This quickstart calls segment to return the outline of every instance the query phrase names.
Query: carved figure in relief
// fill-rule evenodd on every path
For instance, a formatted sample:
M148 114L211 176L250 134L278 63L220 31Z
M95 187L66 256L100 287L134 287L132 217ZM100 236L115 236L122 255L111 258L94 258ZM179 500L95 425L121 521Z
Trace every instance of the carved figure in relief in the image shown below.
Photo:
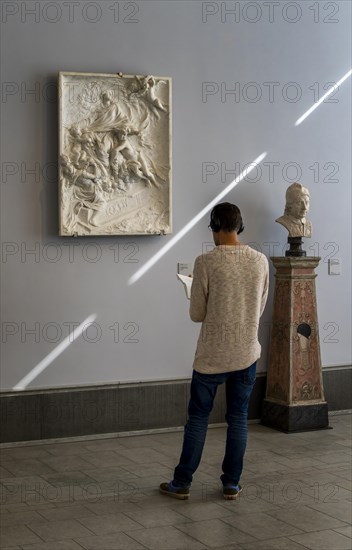
M69 134L68 136L70 144L70 157L73 164L78 167L81 159L81 155L83 151L83 142L85 141L82 137L82 132L80 128L74 125L69 129Z
M66 216L67 224L70 230L73 231L78 220L80 212L85 209L87 213L87 223L96 227L96 218L99 212L103 211L106 201L104 195L104 182L101 177L101 172L98 166L88 158L84 152L82 157L79 169L76 169L64 154L61 159L61 166L63 174L69 174L71 178L67 181L70 188L70 206L69 210L65 212Z
M308 189L304 187L299 183L294 183L289 186L286 192L286 202L284 215L275 220L277 222L284 226L289 231L289 237L311 237L312 229L312 224L306 217L309 210L310 196Z
M72 180L73 180L75 173L75 168L68 155L63 154L60 158L60 164L64 181L66 185L69 185Z
M132 161L130 173L136 176L150 184L152 183L156 185L155 179L152 173L148 169L146 162L140 150L135 149L127 137L132 133L139 133L135 131L133 132L128 128L117 130L115 133L117 141L110 153L110 162L115 163L117 154L121 153L122 157L128 161ZM126 163L127 173L128 171L128 166Z
M124 114L122 112L117 103L113 101L114 96L113 91L109 90L101 93L101 107L99 107L95 113L88 121L87 127L91 130L97 132L108 132L124 126L128 125L129 121L128 117Z
M136 77L137 83L138 83L136 89L130 92L130 97L134 96L141 97L151 106L154 114L159 118L158 110L167 113L167 108L164 106L156 95L156 89L159 84L165 83L165 81L159 81L157 84L153 76L147 76L142 78Z

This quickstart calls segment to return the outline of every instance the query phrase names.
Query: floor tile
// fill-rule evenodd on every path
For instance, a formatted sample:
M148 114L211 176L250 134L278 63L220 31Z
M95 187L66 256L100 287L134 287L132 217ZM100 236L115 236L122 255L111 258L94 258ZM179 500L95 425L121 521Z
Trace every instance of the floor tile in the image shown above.
M265 475L271 472L275 472L284 475L289 469L290 468L285 465L281 465L280 463L276 462L264 462L264 463L260 465L260 471L262 475ZM250 463L246 465L246 470L247 470L254 473L258 471L258 466L254 463Z
M100 453L106 451L114 451L119 452L119 450L123 450L127 448L121 442L126 438L106 438L102 439L98 439L90 442L86 441L80 444L80 452L84 453L87 452L95 452Z
M1 480L5 478L5 479L8 478L14 477L14 474L13 474L8 470L2 466L0 466L0 478Z
M155 528L138 530L131 532L127 532L126 534L146 547L151 550L203 550L207 548L206 546L172 526L168 526L166 527L159 527Z
M103 502L99 501L95 502L85 502L84 507L91 512L96 515L105 515L112 514L120 512L135 511L141 511L137 504L125 502L125 501L114 500Z
M119 455L126 458L130 462L140 463L141 464L153 462L158 462L165 458L163 454L158 451L151 448L139 447L139 448L119 450Z
M33 532L45 542L54 541L60 541L66 538L70 539L82 536L87 536L93 533L76 520L61 520L63 521L40 522L31 523L30 527Z
M184 500L178 500L165 496L160 493L158 488L154 488L153 491L149 491L146 493L137 493L131 496L128 503L137 505L139 509L147 510L149 509L170 508L174 509L178 511L179 508L182 509L186 506L188 501ZM194 496L192 492L192 502L194 502Z
M285 537L279 538L271 539L264 541L256 541L255 543L251 543L241 544L241 550L306 550L306 547L303 546Z
M14 478L10 481L6 480L0 484L0 497L2 506L6 507L14 504L21 505L39 505L42 499L42 495L50 486L45 480L34 481L21 480L21 478Z
M351 539L335 531L329 530L325 530L291 536L289 538L295 542L299 543L310 550L351 550Z
M42 462L38 459L26 459L28 458L22 460L18 459L11 460L2 462L2 466L6 469L12 474L18 476L29 476L35 474L41 475L45 474L49 474L55 471L47 465Z
M98 482L102 481L115 480L124 479L122 480L131 479L137 479L138 476L129 471L124 467L115 465L117 466L111 467L107 466L103 467L92 467L85 470L85 474L90 477L89 478ZM129 467L128 462L125 466Z
M46 508L50 508L61 505L75 504L77 501L88 500L91 494L86 488L74 483L70 484L55 486L49 484L43 481L44 482L37 487L37 494L32 493L30 488L26 489L22 498L28 507L36 509ZM98 492L99 487L95 487L95 491L93 495L94 499ZM92 493L93 488L91 484L89 488Z
M208 502L193 504L186 500L184 507L177 510L180 513L186 517L194 521L209 520L217 518L221 518L232 515L232 511L228 510L216 503ZM169 498L167 495L163 498Z
M337 451L331 450L329 449L322 452L317 455L317 460L319 456L319 461L327 464L332 465L347 462L347 463L351 461L351 457L349 453L345 451Z
M342 500L333 503L327 502L323 502L313 503L308 506L314 509L327 515L347 523L351 523L352 519L352 502ZM326 526L326 528L330 528L330 526Z
M77 543L79 543L80 547L86 550L145 550L145 546L143 546L139 543L133 539L132 539L123 533L115 533L111 535L98 536L94 536L83 538L76 538Z
M55 472L64 472L68 471L70 472L79 470L81 471L86 469L90 467L90 463L86 461L80 457L76 455L66 456L64 461L61 457L51 456L41 459L42 462L48 466Z
M341 500L342 499L350 500L352 496L352 482L348 480L343 480L335 476L335 482L334 482L338 489L337 490L337 498Z
M90 516L85 518L80 518L78 521L86 527L96 535L101 535L113 533L121 531L125 531L135 529L140 529L142 526L138 523L123 513L117 513L115 514L111 514L95 516L94 517Z
M194 538L210 548L215 548L236 542L238 544L253 541L255 541L254 537L239 530L235 527L218 519L214 519L212 520L202 521L181 525L177 525L178 529Z
M42 521L43 517L39 513L35 511L21 511L23 512L11 513L9 512L0 514L0 522L1 528L12 525L27 525L33 522L38 521Z
M244 532L251 535L258 540L263 540L272 538L276 538L280 536L287 536L302 532L301 530L284 522L272 517L265 513L259 513L254 515L250 514L239 516L233 515L230 519L229 517L223 518L223 521Z
M352 481L352 469L348 468L346 470L338 471L335 470L335 475L340 478L346 479L350 481Z
M267 512L270 516L298 528L303 531L316 531L326 529L332 529L345 526L343 522L331 516L313 509L307 506L301 506L300 508L296 508L293 510L289 509L285 510Z
M348 437L348 439L342 439L339 441L339 445L344 447L348 448L349 451L351 448L351 441Z
M124 467L127 473L128 471L135 476L139 477L148 476L159 476L163 478L171 479L173 476L173 468L163 465L159 463L141 464L134 464L130 463Z
M16 525L2 527L0 533L0 548L8 546L19 545L29 543L42 542L41 538L38 536L30 529L26 526Z
M345 536L352 538L352 526L350 525L348 525L348 526L335 529L333 530ZM351 542L351 546L352 548L352 544Z
M119 439L120 445L126 449L139 449L144 447L148 449L151 448L158 449L159 444L158 441L158 434L144 435L137 436L123 437ZM168 434L161 434L161 440L164 441L163 436ZM174 440L174 435L172 432L172 440Z
M177 525L177 524L190 522L190 519L186 517L182 514L176 511L169 508L161 508L155 509L142 510L136 511L126 511L125 515L147 528L170 525Z
M346 480L347 488L344 487L345 481L331 474L326 475L325 472L319 476L316 472L302 479L302 491L308 494L314 495L314 499L319 502L333 504L340 500L344 500L352 495L349 485L350 482ZM328 477L329 481L325 481Z
M89 464L90 464L89 468L115 468L121 465L128 465L131 463L124 457L123 457L113 450L104 450L97 452L88 452L84 451L80 456Z
M91 477L83 472L79 471L69 471L65 472L45 474L41 477L53 486L72 485L70 484L81 485L86 483L90 483L96 481Z
M243 489L242 498L249 502L255 502L258 500L262 500L277 507L299 505L314 503L314 496L303 492L304 488L303 484L294 477L284 476L284 480L282 480L281 476L276 476L273 480L269 478L263 483L262 479L259 483L251 482L244 484Z
M78 543L72 540L65 540L63 541L55 541L45 542L33 544L27 544L21 545L21 550L81 550L82 548Z
M5 505L1 506L1 509L4 513L7 512L15 513L20 512L25 512L35 510L39 511L44 508L45 509L55 508L54 504L48 502L42 503L44 502L34 502L28 503L21 502L15 503L11 503L13 504L8 503Z
M43 444L38 445L25 445L17 446L6 448L0 449L0 455L2 459L6 460L6 458L13 460L19 460L24 459L26 460L36 458L40 459L52 456L47 449L47 446Z
M70 505L72 506L56 507L46 510L44 509L39 511L38 515L40 515L43 520L50 521L58 521L70 519L77 519L83 517L94 516L95 514L90 510L86 507L82 505Z
M54 456L64 457L65 456L75 455L79 456L84 453L83 449L85 449L90 446L90 442L82 440L78 442L71 442L46 444L43 448L51 455ZM103 438L101 441L99 438L98 442L101 442L101 445L103 445ZM95 440L93 444L96 444Z
M233 501L222 499L218 504L237 516L246 515L250 513L268 512L274 510L280 510L280 507L275 504L269 503L260 498L252 499L245 498L247 497L241 493L237 499Z

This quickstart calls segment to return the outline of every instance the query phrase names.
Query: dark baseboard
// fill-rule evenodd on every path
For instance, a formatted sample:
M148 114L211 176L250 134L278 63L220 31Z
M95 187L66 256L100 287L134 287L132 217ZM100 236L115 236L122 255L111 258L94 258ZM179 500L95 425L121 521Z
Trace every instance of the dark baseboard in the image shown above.
M84 436L100 434L136 432L146 430L176 428L184 425L186 421L189 389L189 380L179 381L108 385L101 386L17 392L4 392L0 394L1 432L0 442L4 443ZM329 411L352 410L352 367L323 368L324 391ZM259 374L251 397L249 409L249 420L260 419L266 387L266 374ZM224 423L225 399L224 388L220 386L210 419L211 424Z

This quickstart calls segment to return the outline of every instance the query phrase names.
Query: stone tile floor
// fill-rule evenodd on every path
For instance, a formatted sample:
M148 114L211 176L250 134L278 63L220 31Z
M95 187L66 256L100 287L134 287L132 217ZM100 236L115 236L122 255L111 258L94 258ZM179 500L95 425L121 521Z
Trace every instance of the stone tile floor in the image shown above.
M249 436L242 482L244 490L237 501L225 501L220 492L219 477L225 437L225 427L209 429L202 462L196 474L189 501L178 501L158 493L159 482L170 480L180 451L182 432L62 442L51 442L21 446L3 447L1 451L1 550L200 550L204 549L239 550L352 550L351 519L351 415L330 416L332 429L288 435L256 424L249 425Z

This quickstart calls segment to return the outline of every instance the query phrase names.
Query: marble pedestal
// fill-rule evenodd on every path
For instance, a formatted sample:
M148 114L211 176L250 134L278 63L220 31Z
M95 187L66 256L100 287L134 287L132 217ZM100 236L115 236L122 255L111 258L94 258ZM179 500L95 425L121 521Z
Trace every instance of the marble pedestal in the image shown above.
M328 428L328 406L324 397L320 353L319 335L317 315L315 281L316 275L314 271L321 259L317 257L272 257L271 259L276 269L276 278L268 371L266 397L263 404L261 424L287 432L305 431Z

